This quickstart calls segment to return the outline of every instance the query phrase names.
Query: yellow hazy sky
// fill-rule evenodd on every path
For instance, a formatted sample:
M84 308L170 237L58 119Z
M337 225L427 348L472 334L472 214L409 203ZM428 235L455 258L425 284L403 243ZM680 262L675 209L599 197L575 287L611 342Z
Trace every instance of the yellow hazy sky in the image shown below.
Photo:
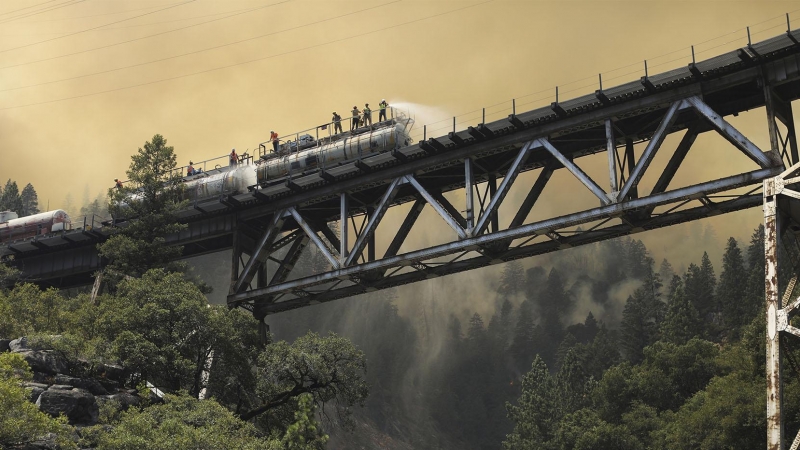
M114 177L124 177L132 153L158 132L176 149L180 164L222 156L235 147L241 153L267 139L271 128L283 135L325 123L334 110L345 116L351 107L369 102L374 108L381 98L412 111L418 126L445 119L428 130L447 124L458 114L459 126L480 123L480 108L488 106L488 120L505 118L515 97L519 111L549 105L558 84L562 100L595 91L599 72L606 87L640 78L646 59L652 74L690 63L692 44L699 60L746 45L748 25L754 42L785 32L787 11L800 28L800 4L795 1L665 1L361 0L0 0L0 180L15 179L21 187L30 181L37 189L42 209L62 207L69 192L79 204L86 188L92 197L112 186ZM719 136L714 142L701 137L698 142L708 146L709 153L690 152L690 173L699 181L719 168L717 152L732 151ZM768 144L765 116L760 112L730 120L764 149ZM569 203L570 189L555 193L538 211L545 216L556 203ZM603 157L583 168L599 181L605 181ZM734 235L749 235L750 223ZM751 162L739 156L745 171ZM580 186L567 179L562 186ZM758 221L758 212L746 217Z

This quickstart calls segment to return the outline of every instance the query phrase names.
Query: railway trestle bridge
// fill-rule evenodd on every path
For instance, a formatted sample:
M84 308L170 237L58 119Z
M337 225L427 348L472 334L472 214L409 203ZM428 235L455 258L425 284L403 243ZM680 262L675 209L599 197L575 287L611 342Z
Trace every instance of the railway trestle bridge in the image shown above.
M797 278L779 290L777 274L777 242L800 231L800 158L791 103L800 97L800 30L791 30L779 36L673 70L530 111L511 114L503 120L478 124L392 151L350 161L322 171L292 174L284 182L196 201L180 215L188 229L167 239L169 244L184 245L185 257L232 249L229 306L246 308L261 320L270 314L621 236L758 206L764 207L766 234L768 449L784 449L786 444L781 413L781 334L800 335L789 319L800 307L800 300L791 300ZM87 284L102 265L95 246L107 236L106 229L79 229L1 245L0 252L29 279L56 286ZM692 185L670 188L699 135L714 133L752 161L750 170L732 174L724 159L706 170L720 173ZM574 212L528 221L552 175L561 169L572 175L583 188L574 191ZM760 148L725 118L756 108L765 108L770 148ZM407 236L422 225L418 219L425 208L432 209L452 236L448 241L412 248ZM297 276L291 270L308 247L315 247L328 263L311 275ZM501 218L500 208L524 172L535 174L535 181L517 188L525 192L524 200ZM603 153L604 179L593 179L580 167L587 156ZM650 166L657 153L671 152L665 167L654 172ZM405 204L403 221L385 221L387 210ZM639 182L647 175L655 180L648 192ZM677 135L674 149L663 145L670 135ZM389 243L378 251L377 241Z

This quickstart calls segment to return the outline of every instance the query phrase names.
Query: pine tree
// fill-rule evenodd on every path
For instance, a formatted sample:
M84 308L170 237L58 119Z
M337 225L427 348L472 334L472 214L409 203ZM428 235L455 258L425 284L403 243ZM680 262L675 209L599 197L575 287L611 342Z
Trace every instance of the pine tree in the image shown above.
M684 292L688 300L696 309L700 320L706 324L704 335L702 337L708 339L715 339L719 331L719 323L716 306L714 300L714 293L716 286L716 278L707 253L704 253L702 258L701 267L691 263L684 278Z
M511 355L517 367L522 371L529 367L535 354L534 343L534 338L535 326L533 316L533 307L530 301L526 300L521 303L519 310L517 321L510 350Z
M506 298L522 291L525 281L525 274L523 265L517 260L506 263L501 278L500 285L498 289L498 294L502 297Z
M2 192L2 197L0 197L0 210L5 211L12 211L17 213L21 217L23 216L22 212L23 208L22 202L17 184L16 182L9 179L6 184Z
M522 386L522 392L517 406L507 403L508 416L514 424L514 430L503 443L503 448L509 450L518 450L539 449L543 448L543 444L551 440L556 429L556 425L560 418L560 401L554 380L550 375L546 365L541 358L537 357L533 362L530 371L523 377Z
M723 259L723 267L717 292L717 297L723 316L725 324L732 329L737 329L751 321L755 312L746 302L747 275L742 254L735 239L730 236Z
M699 309L698 312L701 318L711 317L713 315L719 312L714 298L717 282L714 270L707 252L704 252L701 261L700 270L700 274L702 278L703 294L703 309Z
M664 282L669 281L667 280L672 280L675 273L674 269L667 259L663 259L660 265L659 272L660 279Z
M692 303L686 297L680 277L674 276L671 286L671 293L665 320L661 327L661 334L662 340L678 345L682 345L694 337L702 335L701 323L698 317L698 314Z
M37 214L40 212L38 204L38 196L32 184L28 183L23 189L20 196L22 205L20 217Z

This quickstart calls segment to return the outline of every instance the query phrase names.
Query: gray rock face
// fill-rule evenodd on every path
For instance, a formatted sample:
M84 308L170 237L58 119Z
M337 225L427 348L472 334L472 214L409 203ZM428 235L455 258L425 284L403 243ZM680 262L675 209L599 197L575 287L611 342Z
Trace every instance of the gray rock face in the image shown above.
M45 351L25 350L19 352L24 358L34 372L41 372L47 374L65 373L68 369L67 361L59 355L51 351Z
M27 337L22 337L9 341L9 347L12 352L21 352L27 350L33 350L29 347Z
M130 394L126 392L122 392L111 395L96 396L96 401L101 404L111 401L116 401L120 406L121 411L127 410L131 406L136 406L141 402L141 398L137 396Z
M99 412L95 397L88 392L81 389L63 390L51 388L41 393L35 405L42 411L55 417L62 413L68 418L70 424L84 424L88 425L96 423Z
M23 388L24 387L30 391L30 395L29 399L32 403L36 402L41 393L48 389L48 385L40 383L28 382L23 383Z
M10 345L11 340L7 339L0 339L0 353L10 351Z
M96 369L97 376L103 377L109 380L120 381L124 381L126 374L125 369L121 366L113 364L99 364Z
M69 385L71 386L89 391L92 395L106 395L108 392L101 383L93 379L83 379L59 374L55 376L54 381L57 384Z

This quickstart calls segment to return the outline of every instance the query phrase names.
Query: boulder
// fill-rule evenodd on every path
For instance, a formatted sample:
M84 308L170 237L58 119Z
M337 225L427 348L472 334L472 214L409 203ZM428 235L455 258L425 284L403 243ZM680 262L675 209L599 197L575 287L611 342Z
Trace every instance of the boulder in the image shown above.
M107 379L122 382L126 376L126 370L122 366L113 364L99 364L96 368L96 372L97 376Z
M60 355L52 351L23 350L19 352L24 358L34 372L41 372L47 374L66 373L69 367L67 361Z
M10 351L15 352L20 352L28 350L33 350L29 346L27 337L21 337L10 341L9 344Z
M23 383L23 387L30 391L30 395L29 399L32 403L36 402L41 393L48 389L48 385L40 383L31 382Z
M0 339L0 353L10 351L10 345L11 340L7 339Z
M141 402L141 398L135 395L130 394L125 392L121 392L116 394L110 395L104 395L96 397L96 401L101 404L111 401L116 401L120 406L121 411L127 410L131 406L136 406Z
M51 388L41 394L37 400L36 405L41 411L56 417L60 414L64 414L68 419L70 424L83 424L90 425L96 423L98 416L99 410L94 396L84 390L80 389L64 390Z
M57 384L69 385L74 387L83 389L88 391L94 395L106 395L108 392L101 383L96 380L89 378L84 379L60 374L55 376L54 381Z

